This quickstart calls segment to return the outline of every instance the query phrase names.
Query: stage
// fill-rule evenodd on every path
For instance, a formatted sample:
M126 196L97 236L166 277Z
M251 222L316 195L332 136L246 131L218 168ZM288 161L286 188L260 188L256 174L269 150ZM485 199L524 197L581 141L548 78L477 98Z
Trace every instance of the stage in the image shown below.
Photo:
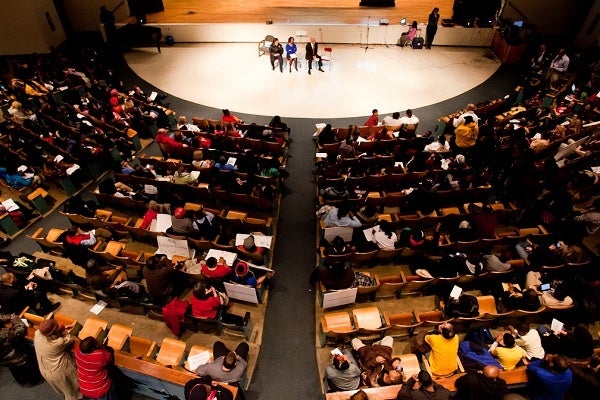
M484 82L502 65L488 48L436 46L431 50L416 50L390 45L372 45L366 49L362 44L334 44L332 65L324 64L324 73L313 68L312 75L307 75L303 44L298 45L301 66L300 71L289 73L286 65L283 73L271 69L268 55L258 56L258 43L177 43L173 46L162 47L162 53L157 53L156 48L134 49L125 53L126 60L135 73L158 88L186 100L218 109L227 108L233 111L268 116L278 114L284 117L313 118L318 122L325 122L327 118L342 118L368 114L376 107L382 116L409 108L417 108L440 102L463 93ZM320 54L324 47L321 43Z

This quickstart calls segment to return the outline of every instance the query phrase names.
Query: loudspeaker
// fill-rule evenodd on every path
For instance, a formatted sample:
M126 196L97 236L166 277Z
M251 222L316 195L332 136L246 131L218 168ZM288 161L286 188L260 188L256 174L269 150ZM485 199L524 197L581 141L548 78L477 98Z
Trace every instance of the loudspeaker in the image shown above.
M137 16L150 13L155 13L164 11L164 6L162 0L128 0L128 4L130 12L130 16Z

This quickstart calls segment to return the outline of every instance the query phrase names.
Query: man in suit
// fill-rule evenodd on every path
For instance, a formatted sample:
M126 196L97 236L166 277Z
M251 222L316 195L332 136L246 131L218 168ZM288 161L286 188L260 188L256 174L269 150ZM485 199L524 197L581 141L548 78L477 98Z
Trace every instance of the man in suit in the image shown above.
M322 62L321 58L318 54L318 44L313 36L310 41L306 46L306 53L305 57L307 61L308 67L308 74L311 75L312 61L317 59L319 71L324 72L322 68Z
M0 307L4 313L8 314L13 313L18 314L27 306L31 307L38 315L45 315L52 311L56 310L60 306L60 302L52 303L48 298L45 292L38 289L38 284L30 280L26 285L18 281L15 275L9 271L0 275Z

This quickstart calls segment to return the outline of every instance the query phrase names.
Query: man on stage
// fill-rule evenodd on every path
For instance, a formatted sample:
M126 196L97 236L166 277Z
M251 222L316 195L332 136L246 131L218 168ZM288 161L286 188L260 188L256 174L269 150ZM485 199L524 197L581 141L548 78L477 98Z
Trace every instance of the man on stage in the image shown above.
M308 67L308 74L311 75L312 63L316 59L318 62L318 71L325 72L322 68L322 62L321 58L318 54L318 44L313 36L310 41L306 46L306 53L305 57L307 61Z

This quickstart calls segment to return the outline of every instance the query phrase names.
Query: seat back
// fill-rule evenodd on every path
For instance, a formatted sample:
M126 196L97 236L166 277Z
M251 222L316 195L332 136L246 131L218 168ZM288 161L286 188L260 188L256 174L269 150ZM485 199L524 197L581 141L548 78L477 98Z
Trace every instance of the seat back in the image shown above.
M90 336L91 336L97 339L101 337L102 334L106 329L108 325L108 321L104 320L94 317L88 317L84 323L81 329L78 334L78 338L82 340Z
M163 365L168 366L176 366L180 365L183 359L185 352L186 346L185 342L174 339L164 338L161 345L156 357L156 361Z
M115 350L121 350L129 338L132 334L133 328L124 325L118 324L113 324L110 329L107 335L107 345Z
M135 357L140 358L144 357L151 358L153 353L156 348L156 342L146 338L133 335L129 336L129 353Z

